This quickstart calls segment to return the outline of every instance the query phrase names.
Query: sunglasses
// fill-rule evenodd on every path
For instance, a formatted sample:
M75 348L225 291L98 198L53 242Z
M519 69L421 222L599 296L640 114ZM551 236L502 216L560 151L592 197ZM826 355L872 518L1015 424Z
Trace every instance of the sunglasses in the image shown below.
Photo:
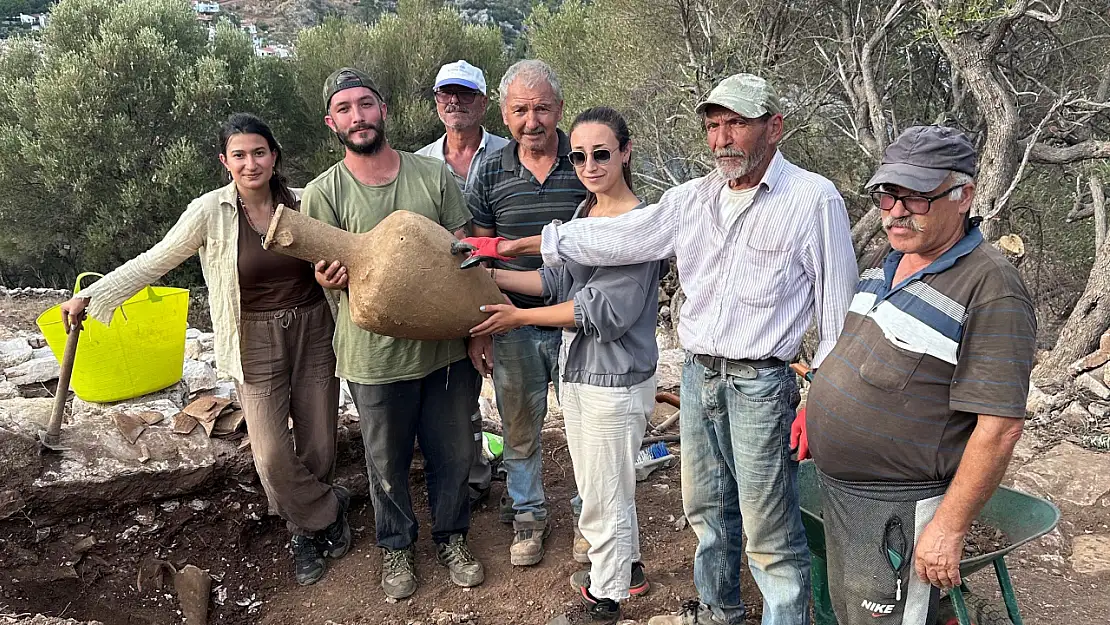
M964 185L955 185L933 196L911 195L900 196L884 191L877 190L870 193L873 203L882 211L891 211L900 200L909 213L917 215L924 215L930 211L932 202L947 196L950 192Z
M602 148L593 150L590 154L595 162L600 165L605 165L611 160L612 154L612 150ZM576 167L581 167L585 165L587 161L587 153L579 150L569 152L568 157L572 165Z
M477 91L437 91L434 92L435 100L441 104L447 104L451 102L453 98L457 98L460 103L466 105L472 104L479 94Z

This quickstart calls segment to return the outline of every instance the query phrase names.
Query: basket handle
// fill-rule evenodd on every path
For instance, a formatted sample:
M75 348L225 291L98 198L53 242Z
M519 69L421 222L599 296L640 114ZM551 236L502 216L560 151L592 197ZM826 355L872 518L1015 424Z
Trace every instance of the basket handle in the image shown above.
M83 272L78 275L76 279L75 285L73 291L74 295L80 292L82 288L81 284L83 279L88 276L95 276L99 278L103 278L103 274L95 272Z
M83 272L77 276L73 292L76 296L82 288L81 283L84 278L90 276L95 276L102 279L105 275L95 272ZM146 290L148 298L151 302L158 302L162 300L162 296L158 295L154 290L152 286L147 285ZM126 321L126 316L121 307L120 310Z

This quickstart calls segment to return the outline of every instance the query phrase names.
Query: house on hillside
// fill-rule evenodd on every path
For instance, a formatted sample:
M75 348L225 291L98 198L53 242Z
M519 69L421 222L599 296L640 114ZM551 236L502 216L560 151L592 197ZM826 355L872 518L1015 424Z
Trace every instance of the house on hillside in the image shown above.
M194 1L193 4L194 11L198 14L214 15L220 13L220 6L218 2L210 2Z
M24 14L20 13L18 17L20 25L31 28L33 30L38 30L46 27L48 19L48 14Z

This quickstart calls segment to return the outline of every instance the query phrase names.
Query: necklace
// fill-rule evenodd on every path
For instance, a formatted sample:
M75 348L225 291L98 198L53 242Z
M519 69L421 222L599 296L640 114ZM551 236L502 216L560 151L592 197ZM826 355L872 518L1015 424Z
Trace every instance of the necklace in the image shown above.
M260 237L260 242L264 248L265 246L265 230L261 230L254 224L249 212L246 208L237 189L236 197L238 209L242 210L248 222L248 224ZM276 207L271 202L271 220L276 212Z

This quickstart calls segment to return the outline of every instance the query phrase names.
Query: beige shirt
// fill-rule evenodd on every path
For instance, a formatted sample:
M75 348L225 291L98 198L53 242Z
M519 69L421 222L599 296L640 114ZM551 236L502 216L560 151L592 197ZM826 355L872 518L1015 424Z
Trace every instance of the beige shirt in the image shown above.
M192 201L177 222L159 243L105 276L90 287L81 291L80 296L89 299L88 314L105 325L110 323L114 310L129 298L198 252L209 295L209 304L215 337L216 368L220 373L241 383L243 379L241 359L239 326L240 312L240 292L238 270L238 213L234 183L211 191ZM301 189L292 189L299 198Z

